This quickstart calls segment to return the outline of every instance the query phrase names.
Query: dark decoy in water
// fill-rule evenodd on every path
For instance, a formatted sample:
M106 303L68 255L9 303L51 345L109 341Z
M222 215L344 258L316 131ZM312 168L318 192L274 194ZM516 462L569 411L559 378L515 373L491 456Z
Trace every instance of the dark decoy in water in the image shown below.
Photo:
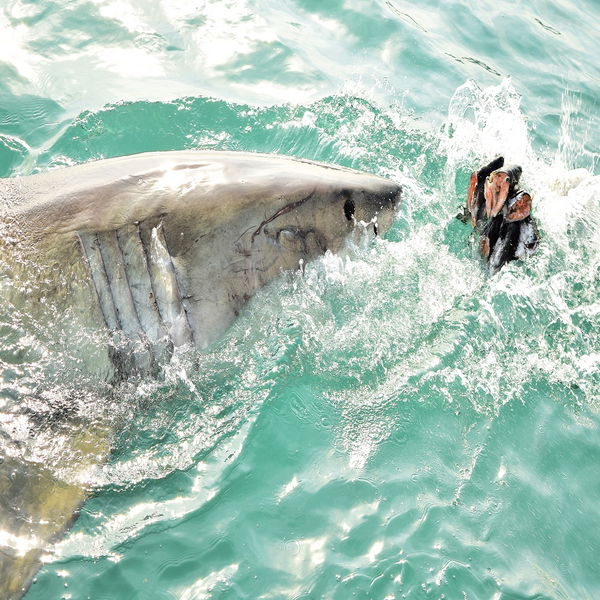
M504 166L504 157L498 157L476 172L472 172L467 198L467 205L462 221L470 221L475 230L479 235L479 244L481 255L488 264L491 274L496 273L506 263L532 254L537 247L539 240L539 233L535 222L531 215L532 198L528 192L519 189L519 181L522 171L521 167L516 165Z

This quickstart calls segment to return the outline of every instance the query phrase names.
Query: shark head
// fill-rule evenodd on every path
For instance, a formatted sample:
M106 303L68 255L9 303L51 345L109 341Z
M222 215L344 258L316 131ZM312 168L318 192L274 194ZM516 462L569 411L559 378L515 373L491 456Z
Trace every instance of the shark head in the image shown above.
M364 176L357 178L343 172L344 177L337 181L306 188L290 197L272 199L275 210L257 226L250 237L250 246L265 254L280 254L278 260L286 262L311 259L327 250L337 252L348 238L363 234L381 235L387 231L392 223L401 193L400 187L384 179Z
M382 235L390 226L400 200L401 186L387 179L349 169L280 156L230 152L185 152L146 153L95 162L21 179L14 185L24 197L14 214L20 236L40 249L37 261L43 263L45 254L66 273L72 265L89 265L83 277L93 281L95 292L89 302L99 304L106 325L133 340L148 340L155 346L167 336L176 346L189 342L202 349L220 336L254 292L286 270L295 269L328 251L338 252L347 239L363 235Z

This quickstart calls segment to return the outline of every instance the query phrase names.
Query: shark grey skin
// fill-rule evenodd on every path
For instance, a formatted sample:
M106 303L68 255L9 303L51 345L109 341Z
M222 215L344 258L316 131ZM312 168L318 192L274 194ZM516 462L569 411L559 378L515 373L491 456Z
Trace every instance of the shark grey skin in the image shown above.
M0 180L0 248L4 275L17 284L10 287L11 302L32 313L49 304L70 307L82 326L107 330L107 362L113 363L115 380L133 372L143 375L167 359L174 346L192 345L204 349L222 334L254 292L285 270L294 269L327 251L338 252L347 238L363 228L380 235L390 227L402 192L399 185L383 178L348 169L279 156L229 152L186 151L143 154L98 161L27 177ZM79 483L76 474L106 459L110 451L110 428L98 423L71 437L74 477L60 476L42 465L0 453L0 598L20 598L39 566L40 553L67 528L89 491Z

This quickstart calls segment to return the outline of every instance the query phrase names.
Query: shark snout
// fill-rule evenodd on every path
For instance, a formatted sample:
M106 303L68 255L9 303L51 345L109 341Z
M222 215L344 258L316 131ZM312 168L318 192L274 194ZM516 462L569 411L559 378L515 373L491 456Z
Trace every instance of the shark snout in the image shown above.
M344 214L346 219L362 226L376 235L382 235L388 231L394 220L397 209L401 203L402 187L398 184L380 178L376 189L363 190L347 198L344 204Z

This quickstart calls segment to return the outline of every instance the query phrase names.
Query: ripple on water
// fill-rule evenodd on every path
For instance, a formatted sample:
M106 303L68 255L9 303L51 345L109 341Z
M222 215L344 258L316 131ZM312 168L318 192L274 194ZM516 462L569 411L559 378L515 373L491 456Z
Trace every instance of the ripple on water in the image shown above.
M103 405L120 427L112 459L94 480L99 490L30 593L30 598L201 597L457 597L589 597L598 587L598 495L594 476L598 462L598 231L597 141L586 142L578 120L595 104L590 81L561 101L562 118L552 94L578 78L576 64L590 65L585 39L593 39L593 19L580 20L581 43L575 40L573 53L563 52L577 20L590 7L532 6L437 7L434 21L427 4L402 12L396 4L293 3L258 11L243 2L201 7L153 3L151 14L141 5L102 3L91 11L84 1L62 12L50 5L48 19L16 2L9 16L36 33L30 51L46 60L47 78L21 53L18 66L2 66L1 88L33 83L80 115L64 124L61 106L40 96L18 95L0 115L0 157L4 175L139 151L201 147L286 153L356 167L394 177L405 185L405 201L387 241L349 246L341 257L328 256L261 292L222 341L208 355L177 358L159 382L135 382ZM469 231L454 219L471 169L498 152L522 163L543 238L538 254L529 262L511 265L491 280L468 248ZM26 337L9 306L2 318L9 323L1 353L6 403L31 394L30 409L40 410L39 382L75 379L76 352L49 340L55 330L41 332L42 342ZM366 82L388 71L410 90L403 101L383 85L372 92L352 83L341 63L353 66L368 54L360 69ZM406 106L417 105L417 116L440 112L440 99L455 91L441 133L426 131ZM258 88L263 99L282 94L293 103L256 107L247 99ZM265 16L286 15L278 40ZM225 80L243 92L211 98ZM81 100L94 86L107 88L89 103ZM558 156L545 156L550 140L557 139ZM520 108L531 104L535 131ZM165 73L187 72L176 82L165 82ZM273 70L281 75L278 85L266 86ZM516 79L498 83L496 74L510 72ZM517 63L525 52L532 63L523 70ZM468 75L492 87L470 81L454 90ZM333 80L319 100L313 92ZM41 450L57 450L47 438Z

